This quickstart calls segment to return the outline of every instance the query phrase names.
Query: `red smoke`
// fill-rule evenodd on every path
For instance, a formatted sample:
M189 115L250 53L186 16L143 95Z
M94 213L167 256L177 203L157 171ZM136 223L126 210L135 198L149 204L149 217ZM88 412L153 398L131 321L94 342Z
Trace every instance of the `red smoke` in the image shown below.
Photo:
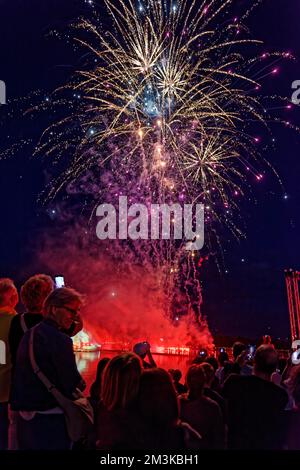
M86 296L86 303L82 312L86 329L90 330L95 339L101 344L109 342L118 343L127 343L130 348L134 342L148 340L152 346L184 346L192 344L196 346L211 348L214 342L205 321L200 327L195 325L194 321L186 316L178 321L176 327L164 314L163 304L166 300L163 290L159 286L159 273L154 268L146 271L143 267L131 264L129 269L124 269L121 263L116 263L107 255L100 254L101 244L99 240L98 251L82 241L78 244L73 237L65 235L62 237L48 238L40 252L37 269L43 269L53 275L58 274L64 274L66 285L74 287Z

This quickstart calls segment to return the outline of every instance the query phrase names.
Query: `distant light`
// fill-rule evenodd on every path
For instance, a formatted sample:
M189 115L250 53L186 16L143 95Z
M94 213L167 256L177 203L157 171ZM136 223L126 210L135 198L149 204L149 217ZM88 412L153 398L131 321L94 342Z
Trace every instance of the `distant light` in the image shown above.
M284 194L283 199L286 200L289 198L288 194Z
M278 68L274 68L272 71L272 74L276 74L280 71L279 70Z

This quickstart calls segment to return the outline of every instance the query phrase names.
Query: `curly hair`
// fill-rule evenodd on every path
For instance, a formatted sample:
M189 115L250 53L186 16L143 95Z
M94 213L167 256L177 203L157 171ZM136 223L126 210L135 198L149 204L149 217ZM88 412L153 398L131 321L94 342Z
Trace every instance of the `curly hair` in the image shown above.
M30 312L36 312L41 313L44 302L48 295L52 292L54 288L54 284L52 279L50 276L43 274L36 274L28 279L23 285L20 292L21 296L21 300L26 309Z
M16 288L13 281L9 278L0 278L0 306L1 306L6 303L6 301L8 294L15 292L16 292Z

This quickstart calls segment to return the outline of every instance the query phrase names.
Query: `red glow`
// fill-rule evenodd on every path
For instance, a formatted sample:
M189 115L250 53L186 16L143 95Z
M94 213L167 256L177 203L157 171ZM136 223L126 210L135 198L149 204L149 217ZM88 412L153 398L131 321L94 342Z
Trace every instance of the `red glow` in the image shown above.
M179 317L177 321L171 321L166 315L164 306L170 301L166 296L164 289L157 284L157 271L136 265L126 260L127 269L123 273L117 272L115 262L103 254L90 253L83 240L82 245L74 243L74 233L72 230L69 241L68 236L64 235L64 239L53 236L46 241L44 249L40 253L40 258L37 262L38 266L43 265L46 272L62 272L68 284L86 295L86 304L82 309L82 315L85 329L91 336L87 339L83 339L84 346L88 348L88 344L100 344L102 349L114 350L131 349L135 343L148 340L152 347L174 348L180 350L194 346L209 349L213 348L213 340L205 320L201 322L200 327L195 323L193 314L187 315L188 306L183 297L181 309L187 314L173 315Z

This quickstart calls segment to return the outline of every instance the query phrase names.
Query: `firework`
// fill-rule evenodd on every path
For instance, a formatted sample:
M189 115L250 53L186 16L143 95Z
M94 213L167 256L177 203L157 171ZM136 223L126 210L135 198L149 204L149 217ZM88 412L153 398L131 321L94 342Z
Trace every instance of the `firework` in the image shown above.
M67 169L52 184L47 196L52 199L59 190L94 166L105 168L114 155L122 149L118 165L124 171L129 167L135 167L136 175L147 181L155 178L159 194L183 195L191 202L199 200L205 203L212 217L229 225L234 234L241 235L239 228L228 218L228 206L233 211L239 207L232 200L234 196L243 194L251 175L256 181L262 174L255 168L260 159L258 140L252 133L255 123L267 128L269 116L261 98L257 94L263 78L267 75L260 65L263 60L273 58L272 66L286 54L258 54L250 57L248 50L259 47L260 41L240 37L242 32L246 37L245 27L237 17L228 18L228 8L232 7L233 0L222 1L150 0L138 4L130 0L104 0L105 6L109 14L111 27L103 29L100 19L81 19L75 26L76 43L85 49L86 63L67 86L54 92L51 106L64 106L72 94L72 113L45 129L36 152L53 157L55 163L60 157L68 155Z

